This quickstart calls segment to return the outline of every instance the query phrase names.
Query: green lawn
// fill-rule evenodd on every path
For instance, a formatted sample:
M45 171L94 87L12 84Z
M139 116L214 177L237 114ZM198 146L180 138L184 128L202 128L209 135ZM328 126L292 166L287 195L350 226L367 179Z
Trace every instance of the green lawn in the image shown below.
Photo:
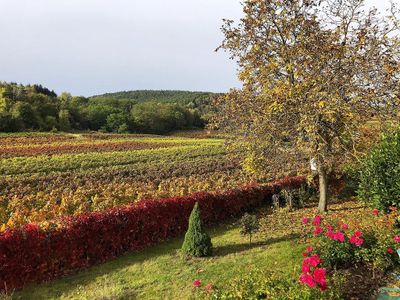
M32 285L14 293L14 299L141 299L187 299L195 297L195 289L192 285L194 279L200 279L204 287L209 283L218 286L222 286L256 268L267 270L291 271L301 263L301 255L304 245L298 244L294 235L276 235L272 238L267 238L263 235L256 236L251 245L248 243L248 239L241 236L236 225L225 224L209 230L215 248L213 257L198 259L185 259L178 253L183 239L179 238L148 249L140 253L131 253L109 262L51 282L39 285Z

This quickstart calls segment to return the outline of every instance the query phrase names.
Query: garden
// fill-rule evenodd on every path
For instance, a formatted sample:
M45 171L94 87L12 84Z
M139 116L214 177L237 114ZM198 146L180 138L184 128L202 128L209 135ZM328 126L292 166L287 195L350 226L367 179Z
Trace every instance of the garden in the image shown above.
M156 200L136 199L131 203L115 204L104 210L90 209L57 216L44 214L47 218L20 224L5 223L0 236L1 266L0 277L3 283L3 298L9 299L103 299L157 298L161 293L164 298L235 299L374 299L384 285L395 289L399 283L396 275L399 259L397 251L400 246L400 234L398 209L397 167L400 163L400 132L393 129L386 132L357 167L347 168L346 174L332 178L330 184L331 204L328 212L320 212L316 206L318 199L318 180L299 176L267 183L256 182L231 189L210 189L206 191L154 198ZM109 135L100 136L40 135L30 136L6 136L2 138L24 139L20 147L34 148L36 138L58 146L64 138L71 145L87 143L87 139L97 139L114 143L127 143L124 139L129 138L150 148L114 151L134 164L151 152L155 161L160 149L168 150L178 144L182 147L198 147L197 153L210 154L210 146L219 149L221 140L147 136L122 137ZM26 175L46 178L68 176L76 172L98 172L96 164L85 169L73 169L77 158L69 160L67 156L79 154L63 153L46 154L49 164L38 163L38 168L48 168L46 172ZM2 158L4 162L16 161L21 166L15 169L23 173L23 165L33 159L44 161L44 155L23 155ZM2 180L15 183L23 177L5 175ZM143 151L143 156L123 156L127 151ZM31 217L30 211L20 203L20 208L27 213L25 221ZM52 164L51 160L63 160L72 164ZM46 179L61 186L66 181ZM182 163L180 172L191 171ZM125 178L131 180L132 173L124 173ZM158 143L162 143L162 147L151 148ZM216 155L228 155L225 151Z
M400 9L394 3L383 17L376 9L364 10L365 0L326 0L282 1L250 0L242 2L244 17L238 21L225 19L221 29L225 38L217 50L227 51L238 64L238 75L243 85L207 102L206 116L207 128L200 133L163 136L139 133L164 122L172 128L182 129L173 111L186 112L175 105L138 104L133 110L134 121L141 129L120 122L118 115L106 119L110 126L94 128L97 132L82 131L72 132L26 132L0 133L0 299L364 299L400 299L400 125L399 119L400 37ZM21 119L30 106L19 104L14 109L8 103L14 93L3 88L5 120L20 130L26 126ZM142 122L140 118L150 110L158 111L163 107L169 111L164 118ZM65 108L52 123L68 125L73 119ZM51 98L62 100L60 106L73 104L73 98L47 91ZM193 122L197 112L189 108L185 116ZM26 89L38 92L46 90L37 86ZM58 126L63 130L71 130L71 126ZM37 124L30 129L43 128Z

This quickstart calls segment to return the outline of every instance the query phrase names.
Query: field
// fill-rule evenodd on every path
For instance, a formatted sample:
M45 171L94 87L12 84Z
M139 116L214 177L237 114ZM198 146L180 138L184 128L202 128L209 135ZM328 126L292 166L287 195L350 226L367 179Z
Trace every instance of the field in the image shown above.
M359 280L359 269L350 267L326 273L327 290L312 289L298 282L306 260L319 246L319 238L323 243L329 236L329 223L340 228L346 223L347 229L337 230L350 242L342 244L332 238L329 242L358 251L352 246L353 230L364 230L366 241L371 236L381 244L372 249L377 257L387 262L394 258L388 249L395 249L395 231L387 216L379 216L360 202L337 197L338 204L331 203L328 213L318 215L315 195L305 190L305 176L289 177L268 183L245 175L242 171L238 158L225 147L223 139L207 137L198 132L191 134L179 132L172 136L90 133L25 133L0 135L0 213L1 223L0 242L0 281L4 287L0 299L245 299L258 299L257 293L270 294L273 299L349 299L360 294L362 299L377 295L379 287L389 284L398 284L398 281L383 274L365 271ZM181 249L191 210L196 202L200 205L202 222L213 243L212 257L199 258L184 255ZM252 241L242 235L243 225L239 219L246 211L256 215L260 226ZM289 207L286 196L302 197L297 206ZM279 193L281 208L273 207L273 195ZM327 227L327 233L315 235L317 228ZM369 241L363 246L360 251L368 251ZM193 285L198 279L202 282L200 288Z
M0 134L0 226L3 230L34 222L43 222L64 216L99 210L130 203L143 199L185 195L200 191L218 191L243 185L252 180L242 174L239 163L228 154L221 139L178 137L164 137L153 135L71 134L32 133Z

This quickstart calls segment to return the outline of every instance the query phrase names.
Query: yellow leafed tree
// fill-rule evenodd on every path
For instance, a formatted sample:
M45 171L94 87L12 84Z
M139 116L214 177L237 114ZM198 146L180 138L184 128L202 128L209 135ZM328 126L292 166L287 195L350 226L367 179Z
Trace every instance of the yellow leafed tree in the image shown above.
M363 0L245 0L243 4L244 17L237 23L231 20L225 20L222 29L225 39L219 48L228 51L239 66L239 78L243 84L242 89L234 89L217 100L218 114L213 118L212 126L227 132L231 144L238 147L246 156L244 160L247 168L257 172L267 172L277 176L296 172L303 173L310 168L310 159L315 162L318 170L320 186L320 211L327 211L327 179L330 173L340 168L343 163L357 157L357 144L360 138L359 129L372 117L379 119L395 118L399 100L399 82L400 50L398 10L393 4L384 16L379 14L376 9L366 10Z

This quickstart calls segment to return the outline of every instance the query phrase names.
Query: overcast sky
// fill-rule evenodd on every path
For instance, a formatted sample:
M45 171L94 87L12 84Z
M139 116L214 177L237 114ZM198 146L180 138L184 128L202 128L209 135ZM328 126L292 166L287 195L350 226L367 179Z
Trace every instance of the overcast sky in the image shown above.
M11 81L26 84L40 83L57 92L67 91L75 95L91 95L114 91L144 89L172 89L222 92L239 85L236 76L236 65L222 52L213 52L223 39L220 29L223 18L239 19L242 14L240 0L0 0L0 38L0 80ZM369 0L368 3L382 8L389 4L389 0Z

